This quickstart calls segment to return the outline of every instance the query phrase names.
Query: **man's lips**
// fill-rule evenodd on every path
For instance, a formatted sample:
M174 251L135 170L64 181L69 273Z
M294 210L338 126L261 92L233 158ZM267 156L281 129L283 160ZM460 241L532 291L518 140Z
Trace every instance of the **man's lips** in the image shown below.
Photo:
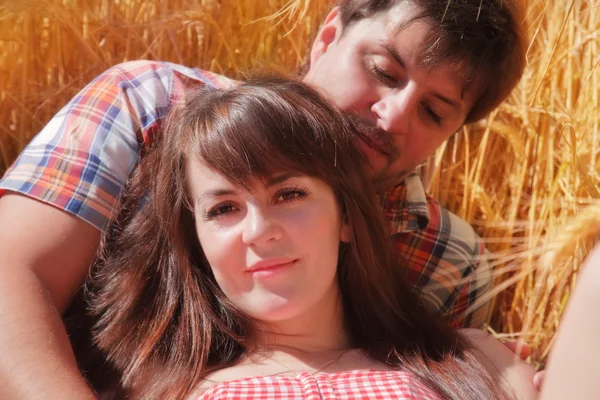
M360 121L355 121L357 134L364 143L376 151L390 158L394 152L393 144L389 137L388 133L378 128L373 127Z
M383 148L382 144L377 142L373 140L362 132L358 131L358 135L360 139L361 140L368 146L370 147L376 151L385 155L387 155L387 153Z

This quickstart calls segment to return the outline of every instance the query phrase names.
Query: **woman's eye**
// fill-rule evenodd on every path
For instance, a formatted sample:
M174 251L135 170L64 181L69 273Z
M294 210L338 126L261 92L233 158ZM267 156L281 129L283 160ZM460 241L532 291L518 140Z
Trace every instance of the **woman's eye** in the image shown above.
M205 219L212 219L221 217L227 214L229 214L235 211L235 207L231 204L223 204L214 207L208 210L205 214Z
M302 189L297 188L295 189L285 189L281 190L276 194L276 198L277 202L285 202L292 201L306 197L307 193L307 191Z

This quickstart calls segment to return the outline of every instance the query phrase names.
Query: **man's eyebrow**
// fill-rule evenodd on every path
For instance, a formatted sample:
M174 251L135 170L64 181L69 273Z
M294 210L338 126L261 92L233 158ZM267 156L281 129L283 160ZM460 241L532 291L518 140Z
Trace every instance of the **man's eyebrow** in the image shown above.
M400 55L393 45L390 42L386 41L382 41L381 44L386 51L403 67L406 68L406 66Z
M455 109L459 111L460 111L460 107L459 104L444 96L436 92L434 95L437 98L446 103Z

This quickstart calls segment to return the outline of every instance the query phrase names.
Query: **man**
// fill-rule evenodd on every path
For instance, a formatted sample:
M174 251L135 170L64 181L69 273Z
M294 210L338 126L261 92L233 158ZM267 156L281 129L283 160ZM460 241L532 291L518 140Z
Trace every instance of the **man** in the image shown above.
M312 46L309 69L304 80L325 92L335 103L356 117L362 128L356 143L369 159L371 173L379 189L385 214L390 220L396 246L407 267L407 279L421 291L426 301L457 326L478 325L486 317L487 306L466 314L490 284L489 270L482 257L485 247L470 227L427 196L413 169L465 123L484 117L508 95L523 72L525 44L520 29L518 8L511 0L346 0L328 14ZM116 199L141 150L156 135L169 108L186 87L208 84L220 87L233 82L210 73L159 62L133 62L113 67L95 80L58 113L24 151L0 184L4 194L0 199L0 321L0 393L2 398L86 399L94 397L77 367L60 315L83 282Z

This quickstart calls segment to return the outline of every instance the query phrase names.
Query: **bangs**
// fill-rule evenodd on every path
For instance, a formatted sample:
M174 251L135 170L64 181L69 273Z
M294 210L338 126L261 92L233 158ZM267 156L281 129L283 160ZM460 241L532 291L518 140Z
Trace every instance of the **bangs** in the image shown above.
M192 120L182 126L190 132L182 136L189 138L183 149L188 157L196 157L237 186L249 189L251 178L266 180L279 173L290 171L319 178L331 185L337 180L332 171L337 167L337 156L340 146L347 152L352 143L352 136L348 128L349 121L342 117L317 95L310 92L315 98L307 98L306 93L301 96L293 93L299 89L275 92L248 84L211 96L194 96L202 98L203 107L199 108L197 104L190 104L185 107L197 108Z

